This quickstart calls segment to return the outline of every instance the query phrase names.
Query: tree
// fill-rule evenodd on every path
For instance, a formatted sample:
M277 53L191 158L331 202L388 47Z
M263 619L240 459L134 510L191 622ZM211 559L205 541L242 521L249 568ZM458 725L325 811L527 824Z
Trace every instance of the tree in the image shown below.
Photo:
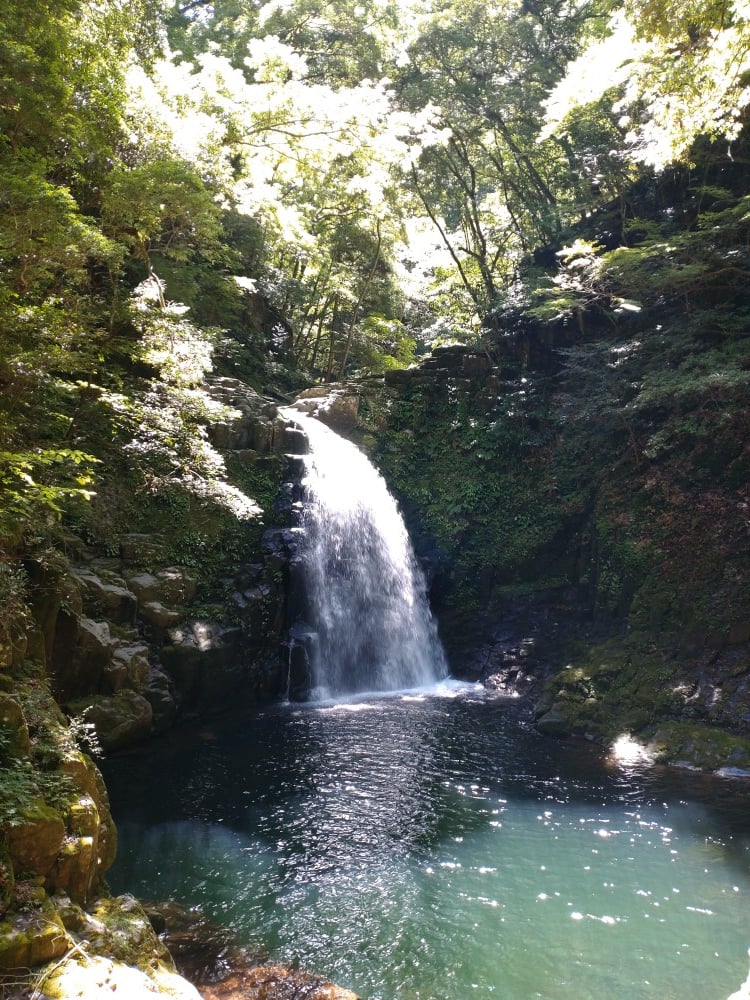
M518 258L539 242L553 239L563 224L581 210L583 190L570 169L569 150L557 140L540 140L540 107L546 95L577 47L577 40L598 9L594 3L571 4L557 0L532 4L503 0L488 4L467 0L442 3L431 17L425 17L397 83L400 102L412 110L431 108L430 127L421 138L422 152L414 158L409 175L412 187L448 249L468 306L480 319L495 306L502 291L512 279Z
M628 1L611 17L606 35L589 46L570 66L548 102L546 134L565 134L575 111L608 96L610 107L625 135L624 148L634 161L659 168L686 157L698 136L733 140L739 134L750 97L750 18L742 0L691 0L683 4L671 0Z

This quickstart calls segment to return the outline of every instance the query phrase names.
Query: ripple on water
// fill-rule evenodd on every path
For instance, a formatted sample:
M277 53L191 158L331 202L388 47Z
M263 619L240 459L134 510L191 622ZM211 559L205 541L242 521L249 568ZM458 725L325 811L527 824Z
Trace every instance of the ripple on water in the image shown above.
M448 686L437 696L413 692L383 699L269 711L214 733L215 740L104 762L122 848L111 878L112 888L201 905L210 917L230 924L243 941L330 977L374 1000L463 1000L467 995L557 999L725 997L745 978L750 928L747 900L750 884L750 796L737 781L733 789L644 766L621 768L600 765L591 747L578 748L538 737L505 701Z

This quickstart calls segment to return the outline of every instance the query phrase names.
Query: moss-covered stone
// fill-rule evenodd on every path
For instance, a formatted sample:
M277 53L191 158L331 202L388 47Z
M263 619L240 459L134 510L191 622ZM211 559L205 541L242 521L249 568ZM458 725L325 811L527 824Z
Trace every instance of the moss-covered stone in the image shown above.
M612 639L605 642L583 647L575 658L548 681L535 709L539 729L556 735L585 734L604 739L614 738L623 732L637 732L675 707L676 701L673 691L675 667L656 650L644 648L637 643L622 639Z
M62 845L65 834L65 824L59 811L45 803L40 797L22 804L15 822L6 826L5 831L6 840L16 875L32 874L46 877L51 870Z
M49 904L38 907L30 907L6 917L0 924L0 968L5 970L18 969L28 970L60 957L71 947L72 942L65 929L59 916Z
M158 965L148 973L98 955L86 957L76 956L51 970L48 976L43 975L37 988L39 997L47 997L51 1000L111 1000L112 996L124 997L128 1000L154 1000L159 997L174 1000L200 1000L200 995L196 989L180 976Z
M8 694L0 692L0 749L0 758L5 755L11 758L28 758L31 749L28 726L23 710L17 699Z
M92 887L100 881L102 873L99 861L99 840L101 823L98 810L93 799L88 796L81 796L69 805L66 811L67 835L56 858L54 866L48 877L48 883L51 889L66 892L74 902L82 905L86 903Z
M713 727L694 723L673 721L660 724L650 737L649 747L658 762L682 765L708 770L722 770L744 772L750 777L750 739Z
M88 908L89 919L83 934L96 951L121 962L146 970L153 968L158 963L174 972L174 965L169 952L157 936L141 904L130 894L114 897L101 897Z
M153 711L147 699L132 690L124 689L111 696L96 695L70 704L71 711L77 715L85 714L86 719L94 725L97 737L103 750L110 752L140 742L151 734L153 715Z

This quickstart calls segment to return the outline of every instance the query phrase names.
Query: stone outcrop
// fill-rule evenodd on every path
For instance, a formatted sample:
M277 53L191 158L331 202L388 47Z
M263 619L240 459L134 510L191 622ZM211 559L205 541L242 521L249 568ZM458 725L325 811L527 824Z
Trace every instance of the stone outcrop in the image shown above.
M142 741L151 736L153 719L153 710L150 702L141 694L133 690L122 689L113 695L89 695L68 705L71 711L83 717L94 726L99 744L104 752L112 752Z
M357 995L346 989L339 987L322 977L313 975L284 965L275 964L256 967L245 974L237 984L237 992L228 995L247 1000L269 1000L298 997L307 1000L358 1000ZM212 1000L214 995L209 987L204 993L205 1000ZM227 993L225 988L219 996L226 998Z
M313 415L323 423L335 430L345 434L352 431L357 427L359 415L360 393L351 387L332 385L311 387L299 393L295 402L295 408L303 412Z
M94 725L101 747L108 752L127 747L169 727L182 714L213 712L235 704L238 696L265 700L277 694L281 683L275 643L267 637L280 627L279 603L285 598L279 574L286 557L266 546L263 561L243 568L223 586L236 623L228 624L218 620L226 609L217 603L215 620L206 615L196 616L192 608L198 597L198 576L191 567L158 564L153 557L164 550L161 538L142 535L126 537L121 544L122 559L95 560L73 567L66 581L70 599L51 613L52 623L47 622L45 645L50 647L50 668L53 691L68 712ZM139 567L134 558L151 557L148 568Z
M213 399L227 407L232 414L225 419L214 422L209 427L210 438L214 446L226 452L234 452L247 461L260 454L279 453L284 450L286 422L278 415L276 405L263 398L249 386L237 379L225 377L216 377L209 380L206 387Z
M131 1000L151 1000L155 997L170 997L176 1000L199 1000L199 992L176 972L171 956L156 934L142 907L132 896L125 895L118 897L100 897L85 911L62 895L56 901L60 915L59 921L67 946L67 960L57 963L41 976L37 986L38 996L64 1000L93 1000L98 997L124 996Z

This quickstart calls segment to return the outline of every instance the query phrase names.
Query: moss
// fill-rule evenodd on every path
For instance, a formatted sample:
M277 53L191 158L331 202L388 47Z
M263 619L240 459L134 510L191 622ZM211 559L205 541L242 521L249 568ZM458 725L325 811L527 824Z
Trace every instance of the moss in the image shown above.
M674 666L654 649L648 650L631 640L611 639L606 642L584 647L577 657L547 682L535 709L540 729L558 734L588 734L604 740L614 738L624 731L637 732L672 710L674 706L671 690L674 677Z
M0 969L29 969L59 957L66 952L72 943L57 913L47 900L40 904L36 904L10 916L0 924Z
M664 763L681 764L708 770L731 768L750 771L750 739L713 727L695 723L674 721L661 724L650 735L650 748L656 755L657 760Z
M92 906L90 913L93 920L90 939L96 951L118 961L148 972L157 962L174 972L174 965L168 951L157 936L142 906L130 894L116 897L102 897Z
M441 585L450 595L450 605L455 612L477 612L506 604L513 592L528 593L545 587L538 577L564 584L572 578L571 553L567 551L566 533L586 502L583 494L561 505L555 470L548 461L553 432L543 386L532 377L502 382L491 372L468 386L463 379L412 377L417 384L404 387L393 403L386 429L379 428L376 461L400 500L419 544L420 537L439 550Z

